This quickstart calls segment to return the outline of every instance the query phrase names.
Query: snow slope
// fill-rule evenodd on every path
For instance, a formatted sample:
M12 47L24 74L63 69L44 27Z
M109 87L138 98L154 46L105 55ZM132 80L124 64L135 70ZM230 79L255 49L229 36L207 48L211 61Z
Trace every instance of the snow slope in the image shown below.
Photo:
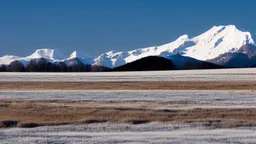
M229 52L238 52L239 48L246 44L255 44L250 33L241 31L237 29L234 25L229 25L227 26L215 26L201 35L191 38L187 35L183 35L174 41L170 43L159 46L150 47L146 48L142 48L130 51L122 52L114 52L112 51L101 55L96 59L95 64L115 67L123 64L131 62L144 57L155 55L166 57L168 58L171 55L179 54L185 56L194 58L200 60L204 61L215 58L222 54Z
M78 50L74 51L73 54L72 52L69 58L67 58L67 62L69 62L75 59L79 59L82 63L92 65L94 63L93 59L94 58L81 51L76 51ZM70 66L70 63L69 64Z
M32 55L26 57L26 58L30 59L43 58L41 57L55 61L56 60L62 60L66 58L59 50L53 49L40 49L36 50Z
M0 64L5 64L5 65L10 63L15 60L21 60L21 58L17 56L11 55L6 55L2 57L0 57Z
M13 61L17 60L21 62L25 65L28 64L29 61L33 59L45 58L46 59L51 62L61 61L66 58L65 57L59 50L55 49L49 49L46 48L42 49L37 49L34 53L30 55L25 57L21 57L10 55L6 55L2 57L0 57L0 64L4 64L7 65L11 63Z
M63 56L58 50L50 49L39 49L31 55L26 57L21 57L9 55L4 56L0 58L0 64L8 64L13 61L16 60L22 61L25 65L30 59L37 59L43 57L47 59L52 62L61 61L65 61L77 58L81 61L86 64L91 64L104 66L112 68L149 56L162 56L168 58L172 55L178 54L184 56L193 58L204 61L210 60L215 58L223 54L228 53L234 53L239 51L242 46L247 44L251 44L255 45L254 40L249 32L244 32L238 29L233 25L228 25L226 26L215 26L210 29L202 34L195 37L191 38L187 35L183 35L174 41L160 46L154 46L145 48L141 48L129 51L120 52L116 51L112 51L104 53L99 56L95 58L91 57L84 53L79 51L75 51L68 57Z

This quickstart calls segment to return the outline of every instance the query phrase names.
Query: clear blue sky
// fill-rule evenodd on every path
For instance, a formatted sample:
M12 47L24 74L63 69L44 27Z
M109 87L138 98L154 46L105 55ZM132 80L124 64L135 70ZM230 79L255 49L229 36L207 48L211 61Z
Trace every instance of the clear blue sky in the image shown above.
M31 54L36 48L57 48L67 55L74 50L80 50L92 56L96 56L102 53L113 49L119 51L130 50L137 48L164 44L174 40L182 34L187 34L190 36L195 36L209 29L214 25L224 25L233 24L241 29L245 29L253 34L256 34L256 2L253 0L2 0L0 3L0 56L7 54L11 54L23 56Z

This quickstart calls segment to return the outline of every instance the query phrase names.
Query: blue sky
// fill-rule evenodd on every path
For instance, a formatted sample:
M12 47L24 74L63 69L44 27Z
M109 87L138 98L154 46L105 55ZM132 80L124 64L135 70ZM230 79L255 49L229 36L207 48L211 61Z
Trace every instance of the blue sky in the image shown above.
M90 55L95 56L114 49L118 51L131 50L137 48L164 44L172 41L183 34L188 34L190 37L195 36L209 29L215 25L222 25L235 24L238 28L248 30L253 34L256 34L256 13L255 6L256 2L253 0L4 0L0 2L0 56L7 54L11 54L23 56L30 55L36 48L56 48L62 51L65 55L69 55L73 50L80 50Z

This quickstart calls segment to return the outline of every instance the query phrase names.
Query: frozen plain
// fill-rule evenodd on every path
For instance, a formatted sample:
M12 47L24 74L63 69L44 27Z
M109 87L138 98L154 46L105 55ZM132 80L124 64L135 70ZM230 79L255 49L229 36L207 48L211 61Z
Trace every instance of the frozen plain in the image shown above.
M41 144L50 143L57 143L61 144L66 143L70 144L77 143L158 143L207 143L211 144L224 143L256 143L256 127L248 127L228 128L216 129L193 124L194 125L178 125L167 123L162 123L155 122L151 123L138 125L124 124L103 123L84 125L72 125L48 127L40 127L28 129L20 128L0 129L0 143L10 144L17 143L21 144L32 143L37 143ZM159 107L159 109L164 109L168 108L172 109L201 108L207 107L208 108L256 108L256 96L254 92L248 91L171 91L137 92L128 92L122 91L124 92L0 92L0 99L32 99L36 100L41 99L63 99L96 101L109 101L113 100L129 102L125 104L133 105L132 101L137 101L140 103L149 103L153 101L182 101L189 100L197 103L179 106L177 105L170 105L167 107Z
M114 124L105 123L101 124L77 125L72 125L53 127L43 127L28 129L24 129L16 128L12 129L0 130L0 139L1 143L10 144L16 143L19 144L26 144L30 143L39 144L49 144L47 143L56 144L78 144L87 143L98 144L102 143L113 144L119 143L132 144L161 143L165 144L169 143L180 144L186 143L191 144L215 144L232 143L241 144L245 143L248 144L252 144L256 143L256 128L244 128L222 129L218 129L206 128L198 126L178 125L174 125L165 123L153 123L137 125L123 124Z
M176 125L168 123L162 123L155 122L151 123L138 125L105 123L82 125L72 125L48 127L40 127L28 129L18 128L0 129L0 143L11 144L15 143L19 144L32 143L71 143L160 143L248 143L256 143L256 127L250 127L226 128L218 129L203 127L199 125ZM72 91L67 92L63 91L53 92L0 92L0 99L58 99L81 100L104 101L118 100L119 101L137 101L142 103L156 101L193 101L196 103L181 106L171 105L168 107L159 107L159 109L164 108L176 109L205 108L256 108L256 91L234 91L230 90L226 91L189 91L183 90L181 91L92 91L82 91L78 92ZM224 70L176 71L138 72L92 73L0 73L0 81L90 81L256 81L256 69L222 69ZM127 103L131 105L134 103Z
M44 100L55 99L76 100L80 100L91 101L95 103L102 101L120 101L128 105L134 105L144 103L148 103L148 104L152 103L172 101L173 102L185 101L194 102L183 105L179 104L173 104L168 107L158 107L164 109L168 108L173 109L179 109L202 108L256 108L256 95L254 91L204 91L206 90L200 91L193 91L189 90L189 91L180 90L178 91L132 91L119 91L115 92L105 91L107 92L102 91L90 92L92 91L76 92L72 91L68 92L0 92L0 99L13 99Z
M85 73L0 73L0 81L73 81L71 82L77 81L81 82L92 81L252 81L256 80L256 68L247 68L245 69L228 69L206 70L187 70L183 71L179 70L171 71L155 71L133 72L108 72L100 73L102 72L90 73L91 72Z

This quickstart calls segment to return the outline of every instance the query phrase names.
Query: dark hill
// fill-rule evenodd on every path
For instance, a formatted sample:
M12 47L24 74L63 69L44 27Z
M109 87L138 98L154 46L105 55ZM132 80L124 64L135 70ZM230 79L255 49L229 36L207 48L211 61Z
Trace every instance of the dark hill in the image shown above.
M182 70L197 69L213 69L226 68L223 66L219 65L204 61L201 61L190 57L182 56L178 54L176 55L167 56L166 58L170 59L174 64L175 65L178 67L176 68Z
M184 68L184 70L199 69L217 69L230 68L228 67L227 67L211 63L209 62L199 61L196 63L189 62L185 63L183 70Z
M114 70L112 71L148 71L165 70L171 70L175 69L175 67L171 60L169 60L165 58L157 56L149 56L135 61L112 69Z

